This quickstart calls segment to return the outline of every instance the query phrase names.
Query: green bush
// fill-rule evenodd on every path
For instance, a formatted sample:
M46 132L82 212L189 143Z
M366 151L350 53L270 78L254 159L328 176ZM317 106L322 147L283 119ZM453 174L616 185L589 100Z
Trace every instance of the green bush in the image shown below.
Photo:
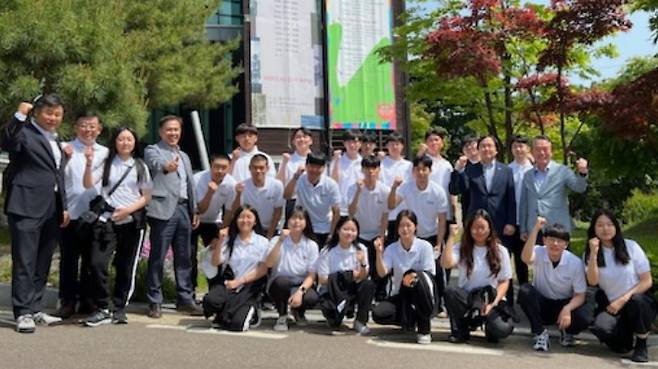
M135 284L135 289L132 301L147 302L146 294L147 290L146 279L147 279L148 259L144 258L139 261ZM172 268L168 268L165 264L165 270L163 274L162 289L163 297L164 301L176 301L177 294L176 293L176 283L173 274L167 269L174 269ZM168 264L168 261L164 263Z
M641 222L649 218L653 215L658 214L658 194L654 191L648 193L635 189L631 192L631 196L625 201L622 213L622 218L626 224L633 224Z

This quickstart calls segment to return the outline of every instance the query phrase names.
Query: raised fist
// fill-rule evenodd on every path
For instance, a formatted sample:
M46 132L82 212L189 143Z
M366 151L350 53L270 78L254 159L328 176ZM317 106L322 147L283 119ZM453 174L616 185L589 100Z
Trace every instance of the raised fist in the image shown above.
M588 172L588 162L587 160L583 158L579 158L576 162L576 168L579 173L583 174L587 174Z
M396 176L392 184L392 187L398 187L403 183L403 179L401 177L397 176Z
M94 155L94 151L92 146L87 146L85 149L85 156L87 163L91 163L93 160Z
M596 236L588 241L588 243L590 251L590 255L598 255L598 251L600 247L600 241Z
M458 236L459 232L459 225L455 224L450 224L450 231L449 236L454 238Z
M288 229L282 229L280 236L281 241L285 240L290 234L290 230Z
M31 103L25 102L21 102L16 110L20 113L24 115L28 115L33 108L33 106Z
M383 253L384 251L384 243L381 237L377 237L374 241L373 243L376 251L378 253Z
M282 162L288 162L290 160L291 156L288 152L282 154Z
M239 194L243 193L243 192L245 188L245 183L243 182L241 182L237 184L235 188L236 192Z
M535 228L537 229L541 229L545 226L547 222L546 218L542 217L543 216L538 216L536 221Z
M460 156L460 158L456 161L455 166L455 170L460 171L464 169L467 163L468 159L466 156Z

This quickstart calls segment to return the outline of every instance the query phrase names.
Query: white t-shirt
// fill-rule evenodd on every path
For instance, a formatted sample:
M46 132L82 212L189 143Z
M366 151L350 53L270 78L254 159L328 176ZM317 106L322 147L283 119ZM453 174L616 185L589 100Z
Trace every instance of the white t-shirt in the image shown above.
M236 280L256 268L259 263L264 262L269 254L270 248L270 244L268 239L262 236L252 232L250 240L245 242L238 235L235 240L233 252L229 259L229 249L227 245L228 239L227 236L222 246L221 257L223 263L228 262L232 269Z
M279 276L287 277L291 280L293 284L301 284L306 277L311 272L315 272L317 261L319 256L318 243L303 236L299 243L295 244L291 238L287 237L282 243L280 247L280 255L278 261L272 268L272 274L270 278L272 280ZM272 249L280 237L276 236L270 241L270 250Z
M324 248L322 251L318 260L317 270L318 276L325 278L329 275L338 272L357 270L359 267L359 263L357 259L357 248L351 245L346 249L342 248L339 244L330 249ZM369 268L368 259L368 252L366 248L363 244L358 244L359 249L363 251L365 258L363 259L367 269Z
M389 187L391 187L396 177L402 178L404 183L405 182L412 180L413 176L412 174L413 168L412 162L406 159L394 160L387 156L382 160L381 165L380 178L383 184ZM403 208L401 204L394 209L389 211L388 219L393 222L399 213Z
M432 160L432 164L430 177L430 181L435 183L439 185L443 190L447 197L449 193L449 187L450 181L453 168L452 164L442 157L437 157L429 156ZM452 212L451 206L448 205L447 210L447 220L453 219L454 215Z
M251 174L249 170L249 165L252 157L256 154L262 154L267 158L268 162L268 169L267 176L276 177L275 165L273 161L269 155L259 150L255 145L251 152L246 152L240 149L240 154L238 158L233 165L233 170L232 174L237 182L241 182L251 177Z
M361 168L362 157L358 154L356 159L352 160L348 158L346 154L344 153L339 160L339 167L340 179L338 183L341 198L340 205L340 213L342 217L348 215L348 188L359 179L363 178L363 174ZM335 165L335 161L330 164L329 173L332 173Z
M508 166L512 169L514 182L516 205L516 224L519 225L519 220L521 201L522 182L525 174L528 170L533 168L532 162L528 161L523 165L519 165L516 161L512 161Z
M85 156L86 146L76 138L69 143L73 150L71 157L68 160L65 167L65 184L68 210L71 220L75 220L79 218L81 214L89 209L89 203L94 197L100 193L101 184L98 181L93 187L86 189L83 185L84 174L86 167L86 158ZM103 168L103 164L108 155L109 151L107 148L95 142L93 146L94 156L92 162L93 178L98 178L102 176Z
M497 276L493 276L486 259L487 251L486 247L475 246L473 249L473 266L470 277L467 276L466 264L460 261L460 243L453 245L453 260L457 263L457 267L459 271L458 287L462 288L469 292L474 289L484 287L489 285L497 289L498 283L511 279L512 275L510 257L506 248L499 244L498 247L498 252L500 260L500 270Z
M235 189L236 181L231 175L227 173L220 183L217 190L215 191L205 212L199 215L201 223L220 224L223 220L223 214L222 207L229 209L231 208L236 195ZM195 189L195 198L199 203L204 197L208 190L208 184L211 180L211 174L209 170L198 172L194 175Z
M360 238L367 240L371 240L378 236L380 229L382 213L383 214L388 212L387 200L390 188L379 181L377 181L373 190L371 191L364 185L360 195L357 210L355 217L359 223L360 229ZM348 193L349 204L353 201L358 187L356 183L349 188Z
M330 232L332 216L332 207L339 206L340 200L340 195L337 183L331 178L323 174L316 185L311 184L306 173L301 175L296 184L297 204L305 209L308 213L312 222L313 230L316 233L325 234Z
M255 208L258 213L261 223L265 230L269 229L272 222L278 223L279 219L272 219L275 208L281 208L285 205L285 201L283 197L283 185L279 180L266 176L264 186L260 188L256 187L251 178L244 181L245 187L241 197L241 205L248 204Z
M383 262L387 269L392 272L392 286L390 296L394 296L398 294L402 282L403 276L408 270L414 270L417 272L426 271L436 275L433 247L429 242L415 237L412 244L408 251L404 249L399 240L388 246L385 250L383 256Z
M141 197L143 190L151 190L153 186L147 165L143 162L144 174L141 182L138 181L137 163L133 158L123 161L117 156L113 160L110 169L110 173L107 186L102 189L102 193L107 203L114 208L125 208L131 205ZM110 196L107 195L124 174L132 165L132 167L121 183ZM100 215L100 220L106 220L111 218L111 213L106 212ZM132 221L132 218L127 218L123 221L116 222L116 224L126 223ZM102 183L102 177L100 177L98 182Z
M432 181L428 181L428 186L422 191L418 189L415 179L401 185L397 191L397 195L403 200L401 203L402 209L407 209L412 211L417 215L418 223L416 233L418 237L426 238L437 235L437 227L439 214L448 212L448 200L445 191L438 185Z
M606 267L599 267L599 286L606 294L610 302L612 302L620 297L627 292L639 282L639 275L650 271L650 265L647 256L638 243L629 239L625 239L626 247L631 260L625 265L618 263L615 259L613 249L601 246L605 262Z
M567 250L563 251L559 264L555 268L549 257L546 248L537 244L534 249L535 257L533 271L533 284L539 293L546 298L553 300L571 299L574 294L586 292L585 268L582 260Z

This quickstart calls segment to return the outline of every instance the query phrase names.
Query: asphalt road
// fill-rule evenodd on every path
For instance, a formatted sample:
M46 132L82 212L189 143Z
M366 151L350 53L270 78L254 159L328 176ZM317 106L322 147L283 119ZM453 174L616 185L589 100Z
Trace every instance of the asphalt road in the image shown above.
M415 343L415 335L402 333L397 328L372 325L373 335L369 337L357 336L347 329L335 333L325 327L318 312L312 311L307 314L312 324L303 329L290 325L291 329L285 333L273 332L274 313L266 312L262 326L247 333L230 333L211 329L208 321L201 318L186 317L172 312L166 313L162 319L152 320L141 314L129 314L129 324L124 326L109 325L95 328L82 328L74 321L55 327L39 327L35 334L18 334L14 332L10 311L0 308L0 369L72 369L97 368L138 369L223 368L316 368L320 369L417 368L525 368L590 368L603 369L635 366L610 352L586 334L581 336L576 348L568 349L561 348L556 337L552 339L551 353L537 353L532 350L532 340L527 329L522 326L515 330L515 334L498 344L487 343L479 331L468 345L455 345L447 342L449 330L447 319L434 319L433 324L433 344L421 346ZM651 347L650 352L651 358L658 359L658 347ZM658 361L643 366L658 367Z

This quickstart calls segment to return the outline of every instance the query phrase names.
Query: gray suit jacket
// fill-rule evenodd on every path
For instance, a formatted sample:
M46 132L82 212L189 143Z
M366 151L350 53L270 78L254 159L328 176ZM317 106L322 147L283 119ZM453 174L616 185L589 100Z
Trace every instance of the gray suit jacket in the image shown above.
M187 188L188 210L191 219L196 211L196 203L194 195L194 185L192 167L188 155L181 151L174 151L165 143L161 141L156 144L147 146L144 154L146 163L151 173L153 184L152 198L150 202L147 206L147 216L157 219L164 220L170 219L174 213L180 197L181 179L177 171L165 173L164 168L167 162L172 161L178 152L182 160L178 165L184 165L187 178Z
M583 193L587 188L587 178L575 173L567 167L558 163L551 161L546 179L538 190L535 185L535 169L527 170L522 182L521 199L519 220L521 233L528 232L534 228L537 216L541 215L547 219L547 223L551 225L557 223L563 225L570 233L574 225L573 220L569 213L568 188L577 193Z

